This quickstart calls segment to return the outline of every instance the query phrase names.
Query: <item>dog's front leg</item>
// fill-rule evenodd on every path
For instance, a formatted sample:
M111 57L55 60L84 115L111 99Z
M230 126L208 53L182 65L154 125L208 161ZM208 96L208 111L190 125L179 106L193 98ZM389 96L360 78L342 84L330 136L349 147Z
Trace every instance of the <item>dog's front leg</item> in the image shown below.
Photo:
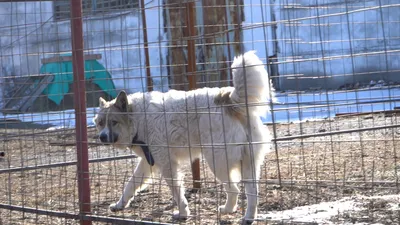
M190 216L190 212L187 199L186 198L184 194L185 194L185 190L183 180L183 174L178 171L178 169L179 163L175 161L169 160L170 161L165 161L161 168L161 172L164 178L170 189L174 199L178 206L179 210L173 212L173 218L178 219L186 219Z
M129 180L127 184L124 189L123 193L118 202L110 205L110 210L114 212L116 211L123 210L127 204L137 193L138 192L146 188L152 181L152 175L154 171L152 171L156 168L153 168L149 165L145 159L140 159L140 160L137 166L133 175Z

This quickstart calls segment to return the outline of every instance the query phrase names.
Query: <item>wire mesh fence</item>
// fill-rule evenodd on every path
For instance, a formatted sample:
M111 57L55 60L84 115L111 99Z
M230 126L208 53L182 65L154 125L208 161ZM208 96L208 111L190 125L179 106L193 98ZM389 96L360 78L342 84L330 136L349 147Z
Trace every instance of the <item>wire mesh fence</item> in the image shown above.
M337 0L270 0L266 1L242 0L187 1L183 0L101 0L57 1L0 2L1 33L0 42L0 106L1 110L0 131L0 189L4 191L0 198L0 224L74 224L78 223L111 224L137 223L150 224L238 224L244 218L256 219L252 224L297 223L370 223L399 224L399 198L398 159L399 131L398 116L399 88L400 4L394 0L345 1ZM262 64L252 58L234 58L254 49ZM269 101L270 81L275 89L276 101ZM84 171L85 146L88 146L88 172ZM75 37L82 29L83 49ZM138 192L131 201L125 189ZM263 106L270 107L270 113L258 114ZM252 218L255 200L258 216ZM122 90L131 95L125 98Z

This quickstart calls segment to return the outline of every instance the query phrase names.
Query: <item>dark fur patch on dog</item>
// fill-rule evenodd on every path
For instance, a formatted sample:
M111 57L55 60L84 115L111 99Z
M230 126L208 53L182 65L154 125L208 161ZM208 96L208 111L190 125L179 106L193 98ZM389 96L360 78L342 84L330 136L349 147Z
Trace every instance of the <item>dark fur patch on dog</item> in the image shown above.
M214 103L217 105L221 105L227 114L233 118L239 121L241 124L246 125L247 119L246 121L245 113L243 109L232 102L231 95L231 91L227 90L221 89L219 94L214 97Z

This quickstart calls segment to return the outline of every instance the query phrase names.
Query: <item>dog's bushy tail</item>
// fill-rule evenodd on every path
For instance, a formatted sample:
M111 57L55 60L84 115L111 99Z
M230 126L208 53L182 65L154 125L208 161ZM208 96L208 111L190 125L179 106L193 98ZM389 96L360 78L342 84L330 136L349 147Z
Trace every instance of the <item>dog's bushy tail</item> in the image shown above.
M250 113L255 113L256 115L264 117L269 110L269 104L276 101L274 89L269 81L269 76L262 61L259 58L254 51L249 51L242 55L235 58L232 64L234 90L231 94L230 99L231 97L232 102L240 104L242 108L248 106Z

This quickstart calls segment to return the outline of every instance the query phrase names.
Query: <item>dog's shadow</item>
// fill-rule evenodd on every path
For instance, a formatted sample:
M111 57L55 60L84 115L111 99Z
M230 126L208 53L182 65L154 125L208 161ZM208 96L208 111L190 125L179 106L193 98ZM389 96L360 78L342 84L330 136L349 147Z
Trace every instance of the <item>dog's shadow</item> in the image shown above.
M186 189L185 195L190 205L203 205L200 207L206 210L206 212L192 214L187 220L181 220L172 218L173 211L176 210L177 205L176 204L172 197L166 199L160 198L160 196L156 193L146 190L139 192L137 196L130 202L129 208L134 209L140 209L143 205L148 204L153 204L154 208L150 213L153 221L166 216L166 215L171 216L170 220L168 222L172 223L187 224L184 222L189 222L193 220L198 221L202 218L199 217L215 217L217 212L213 208L217 209L218 205L217 197L218 187L212 188L205 188L200 190L196 189ZM233 222L225 219L219 218L218 220L218 224L233 224ZM220 195L220 201L224 201L224 197L222 200Z

